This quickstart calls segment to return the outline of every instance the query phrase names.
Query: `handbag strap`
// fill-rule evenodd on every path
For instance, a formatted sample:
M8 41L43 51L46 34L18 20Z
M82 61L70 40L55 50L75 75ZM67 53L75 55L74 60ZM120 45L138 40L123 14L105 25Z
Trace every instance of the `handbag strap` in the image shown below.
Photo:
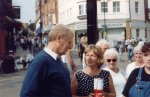
M140 68L138 74L137 79L136 77L137 82L140 81L141 81L141 76L143 68Z

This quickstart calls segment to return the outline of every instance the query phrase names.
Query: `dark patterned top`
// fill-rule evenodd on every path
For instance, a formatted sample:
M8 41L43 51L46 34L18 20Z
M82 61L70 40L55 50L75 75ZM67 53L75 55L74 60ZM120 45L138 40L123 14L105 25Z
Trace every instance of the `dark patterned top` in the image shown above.
M76 78L78 83L78 87L77 94L79 96L88 96L89 94L95 92L93 91L94 89L94 78L102 78L104 83L103 84L103 91L109 93L109 71L103 70L100 72L100 74L93 76L88 75L81 71L78 71L76 74Z

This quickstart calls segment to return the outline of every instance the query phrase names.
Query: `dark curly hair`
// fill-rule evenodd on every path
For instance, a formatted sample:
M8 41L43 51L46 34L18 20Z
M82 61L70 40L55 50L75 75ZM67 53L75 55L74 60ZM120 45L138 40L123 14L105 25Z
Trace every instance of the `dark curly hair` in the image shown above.
M142 51L143 53L150 52L150 42L145 42L142 48Z

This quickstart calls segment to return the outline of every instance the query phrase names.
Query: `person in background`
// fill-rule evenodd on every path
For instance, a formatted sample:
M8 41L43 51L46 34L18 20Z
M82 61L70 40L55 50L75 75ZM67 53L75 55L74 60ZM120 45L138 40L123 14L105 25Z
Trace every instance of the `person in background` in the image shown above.
M110 48L110 44L107 40L103 39L102 39L95 44L98 46L101 50L102 48L102 50L103 55L105 51ZM101 67L102 68L106 67L108 65L104 63Z
M30 50L28 54L27 55L26 60L27 64L27 68L28 68L30 64L34 58L34 57L31 50Z
M103 69L109 71L112 77L114 84L114 85L116 92L116 97L122 97L122 92L124 88L126 81L126 75L124 70L123 72L123 70L119 68L119 53L115 50L117 49L112 48L108 49L107 49L104 54L104 60L107 65L108 66Z
M17 56L15 58L15 70L18 71L19 71L19 68L18 63L20 63L20 58L21 57Z
M76 70L77 72L77 66L76 66L72 57L72 53L74 53L70 50L68 50L66 54L67 62L69 69L71 73L71 76Z
M36 43L33 49L34 55L35 57L41 50L41 49L38 43Z
M73 59L72 58L72 51L69 49L66 54L61 56L62 58L62 60L65 65L69 70L70 72L70 76L72 76L73 75L76 70L77 72L77 68L75 64Z
M82 63L83 60L83 55L85 48L85 46L86 48L88 44L88 40L87 36L82 36L80 40L79 50L80 48L79 52L80 50L80 59Z
M123 54L125 50L125 41L123 40L121 40L119 46L119 57L120 55L119 59L120 57L120 62L123 62Z
M107 40L103 39L100 40L95 44L102 49L102 50L103 55L105 51L110 48L110 44Z
M143 54L141 50L142 50L142 46L144 45L137 45L134 49L134 53L135 61L127 65L126 69L126 73L128 77L132 71L136 68L139 68L144 66L143 58Z
M74 35L72 30L68 27L62 24L59 24L54 27L51 30L48 34L48 45L42 51L37 54L31 63L26 74L24 81L21 88L20 97L72 97L71 92L71 85L70 74L68 70L64 65L61 59L61 55L67 54L66 53L67 51L73 47L73 41Z
M23 66L24 71L25 70L27 65L26 55L22 55L24 56L20 57L20 62Z
M145 42L143 46L141 52L142 50L143 57L144 67L134 69L129 76L129 77L126 84L122 94L123 94L123 97L149 97L150 95L150 42Z
M130 38L125 41L125 42L127 46L127 53L128 61L131 62L132 61L133 53L134 45L133 47L134 40Z
M105 97L116 97L116 95L113 83L112 78L109 72L104 70L100 69L103 63L103 55L102 50L98 47L94 45L90 44L92 45L87 45L89 46L85 48L85 53L84 51L85 57L85 62L87 66L81 71L76 72L72 78L71 85L72 93L72 97L94 97L91 95L94 91L94 78L102 78L103 80L103 91L104 91L101 95Z

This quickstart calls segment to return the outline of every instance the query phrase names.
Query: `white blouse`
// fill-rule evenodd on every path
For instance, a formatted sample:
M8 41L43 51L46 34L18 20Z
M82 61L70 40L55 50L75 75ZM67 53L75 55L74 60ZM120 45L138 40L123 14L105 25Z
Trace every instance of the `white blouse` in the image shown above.
M144 64L140 66L137 66L135 62L131 62L133 63L128 64L126 68L126 73L128 77L129 77L129 76L131 73L135 68L139 68L144 66Z
M114 85L116 92L116 97L122 97L122 92L126 83L126 76L125 72L122 71L124 70L119 70L118 73L117 73L113 71L107 67L106 67L103 69L109 71L112 77Z

